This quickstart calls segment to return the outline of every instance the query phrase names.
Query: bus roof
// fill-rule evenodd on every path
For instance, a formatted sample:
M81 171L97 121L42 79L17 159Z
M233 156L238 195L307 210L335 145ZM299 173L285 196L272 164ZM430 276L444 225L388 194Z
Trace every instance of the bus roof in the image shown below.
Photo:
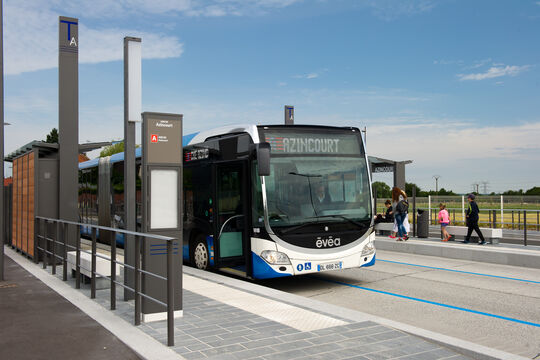
M256 144L260 142L259 138L258 127L286 127L291 125L284 125L280 124L270 125L238 124L233 125L228 125L212 129L194 133L183 136L182 141L183 146L186 146L204 142L209 138L225 134L242 133L248 133ZM79 164L79 169L85 169L97 166L100 158L96 158ZM124 152L120 152L112 155L110 158L110 163L116 163L124 160ZM340 127L335 127L316 125L294 125L292 126L297 127L333 128L335 129ZM142 152L142 148L136 148L136 158L141 157ZM352 129L354 128L346 127L348 129Z
M79 164L79 170L95 167L99 164L99 158L94 159L90 160ZM110 163L114 163L119 162L124 160L124 152L120 152L110 156ZM198 133L194 133L183 136L182 140L183 146L190 144L192 140ZM139 147L135 149L135 157L140 158L142 154L142 149L143 148Z

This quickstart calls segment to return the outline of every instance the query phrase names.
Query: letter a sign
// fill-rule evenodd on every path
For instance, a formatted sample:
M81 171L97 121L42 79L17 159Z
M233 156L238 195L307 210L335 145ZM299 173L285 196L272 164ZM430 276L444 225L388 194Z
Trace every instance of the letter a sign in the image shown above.
M157 143L158 141L158 135L152 134L151 137L151 142L153 143Z

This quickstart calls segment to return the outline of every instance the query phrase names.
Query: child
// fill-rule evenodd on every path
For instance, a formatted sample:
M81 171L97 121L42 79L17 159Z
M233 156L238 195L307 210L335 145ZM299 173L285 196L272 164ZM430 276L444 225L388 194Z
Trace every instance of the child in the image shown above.
M440 211L438 214L439 221L441 226L441 230L444 238L441 240L445 242L449 240L451 236L450 235L445 228L449 225L450 221L449 214L447 210L446 209L446 205L442 203L439 204Z
M392 209L391 202L390 200L386 200L385 203L386 211L385 215L379 214L378 213L375 219L375 224L377 224L383 222L393 222L393 213Z

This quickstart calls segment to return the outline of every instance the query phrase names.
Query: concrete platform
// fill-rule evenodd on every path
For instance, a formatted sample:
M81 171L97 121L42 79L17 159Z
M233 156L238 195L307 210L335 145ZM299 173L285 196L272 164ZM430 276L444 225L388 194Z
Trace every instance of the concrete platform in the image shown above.
M282 359L446 359L519 359L514 355L506 353L385 319L260 286L254 283L223 276L215 273L184 267L184 317L175 320L175 348L165 346L167 337L165 321L132 326L134 310L134 303L117 298L117 310L109 311L110 289L98 290L95 301L89 299L89 286L76 291L73 278L66 282L10 249L6 247L6 255L26 269L53 289L74 304L127 345L140 357L150 359L257 359L261 360ZM55 329L42 330L41 336L55 336ZM11 316L16 317L21 309L11 308ZM29 320L24 327L39 327L33 321ZM19 339L10 339L20 347L24 346ZM63 358L52 352L46 358ZM85 349L76 358L84 358L87 354ZM12 358L5 356L0 346L0 358ZM48 307L41 307L40 311L47 312ZM20 325L15 321L13 325L16 329ZM115 358L130 358L122 355Z

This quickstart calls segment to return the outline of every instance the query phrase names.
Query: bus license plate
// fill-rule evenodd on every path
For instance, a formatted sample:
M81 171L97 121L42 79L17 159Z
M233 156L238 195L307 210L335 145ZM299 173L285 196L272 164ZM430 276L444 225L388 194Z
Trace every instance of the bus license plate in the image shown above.
M318 267L318 271L324 271L337 270L342 268L342 262L333 262L331 263L327 263L319 264Z

